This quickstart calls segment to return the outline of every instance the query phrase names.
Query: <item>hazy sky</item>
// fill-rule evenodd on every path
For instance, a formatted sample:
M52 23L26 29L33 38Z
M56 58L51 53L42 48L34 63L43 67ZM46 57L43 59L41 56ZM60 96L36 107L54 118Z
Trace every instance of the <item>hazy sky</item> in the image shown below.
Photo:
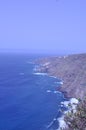
M86 0L0 0L0 51L3 50L10 50L8 51L17 50L25 50L29 52L42 52L47 53L45 52L54 53L71 53L86 52Z

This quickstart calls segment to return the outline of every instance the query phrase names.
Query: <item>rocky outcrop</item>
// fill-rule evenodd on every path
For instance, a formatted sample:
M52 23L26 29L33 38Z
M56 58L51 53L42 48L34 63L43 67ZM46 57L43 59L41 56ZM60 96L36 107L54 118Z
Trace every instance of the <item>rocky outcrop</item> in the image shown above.
M86 54L75 54L77 55L73 55L58 57L49 57L37 60L36 62L40 64L40 66L38 70L39 72L43 72L43 73L45 72L51 75L56 76L56 77L61 79L63 82L63 84L61 88L60 87L60 91L64 92L68 98L69 97L82 98L85 96L86 96Z

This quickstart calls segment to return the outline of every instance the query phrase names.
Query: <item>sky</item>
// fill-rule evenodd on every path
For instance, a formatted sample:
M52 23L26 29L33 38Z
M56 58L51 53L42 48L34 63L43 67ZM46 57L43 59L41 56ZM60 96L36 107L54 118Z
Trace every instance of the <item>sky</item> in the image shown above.
M0 0L0 51L19 51L23 51L31 53L50 53L52 54L57 53L55 54L62 53L82 53L86 52L86 0Z

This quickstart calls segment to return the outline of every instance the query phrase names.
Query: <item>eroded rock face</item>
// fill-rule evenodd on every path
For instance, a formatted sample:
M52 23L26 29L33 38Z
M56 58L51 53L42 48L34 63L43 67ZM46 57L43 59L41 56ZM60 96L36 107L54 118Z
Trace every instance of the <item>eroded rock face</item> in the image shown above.
M47 73L51 75L56 76L58 78L62 79L63 83L62 88L61 86L60 91L65 92L66 92L68 97L83 98L85 95L86 97L86 54L79 54L75 55L72 55L60 57L54 57L44 58L37 61L40 65L41 63L40 69L39 67L39 72L42 72Z

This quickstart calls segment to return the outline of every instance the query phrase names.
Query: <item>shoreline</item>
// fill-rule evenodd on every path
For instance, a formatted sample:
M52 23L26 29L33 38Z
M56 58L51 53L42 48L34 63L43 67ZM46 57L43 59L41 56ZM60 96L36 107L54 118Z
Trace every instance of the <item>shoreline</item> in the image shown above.
M40 67L40 63L38 66L37 64L37 69L35 66L34 73L32 74L37 75L47 76L58 79L58 77L49 73L45 71L46 67L45 69L46 66L45 66L41 64L41 65ZM69 96L68 96L67 92L63 90L62 89L62 85L64 85L62 80L59 78L61 81L60 80L61 84L58 84L61 86L57 87L57 91L62 93L64 96L64 98L68 98L69 99L74 98ZM45 64L46 64L46 63L45 62ZM43 67L43 68L42 69L42 67ZM49 69L49 68L48 67L48 69Z
M61 128L64 129L65 128L66 130L67 125L64 119L65 115L69 112L71 112L72 109L74 113L75 111L76 113L76 107L79 102L78 101L76 98L71 98L69 101L65 101L60 103L66 107L69 107L68 103L69 104L71 104L72 108L68 108L68 110L64 111L62 116L59 118L58 117L59 127L57 130L61 130Z
M37 64L39 64L39 67L37 68L37 72L43 73L47 73L50 76L54 77L58 79L62 79L60 80L64 83L58 88L58 91L62 92L65 96L65 97L70 98L80 98L82 99L86 94L86 80L85 82L86 76L86 54L74 54L76 55L71 55L64 57L66 56L58 57L53 57L41 58L37 60L36 61Z
M50 128L55 122L56 120L59 124L59 127L55 130L60 130L62 127L63 129L67 127L66 123L64 119L66 113L70 111L69 107L68 109L68 104L72 103L71 104L72 108L75 110L76 110L75 105L76 104L78 104L78 100L75 98L69 97L71 98L68 97L66 92L63 91L63 92L60 90L62 86L63 85L64 85L63 81L62 80L58 82L60 86L58 89L58 86L56 91L62 93L64 97L65 100L65 98L68 99L62 102L61 101L61 105L60 103L61 107L63 107L67 109L66 111L65 109L61 116L57 118L55 116L54 118L47 126L47 128ZM35 75L48 76L52 78L54 78L59 79L55 76L53 76L48 73L42 72L37 70L40 68L37 67L37 69L35 67L35 72L34 73ZM52 92L49 90L47 90L47 92Z

